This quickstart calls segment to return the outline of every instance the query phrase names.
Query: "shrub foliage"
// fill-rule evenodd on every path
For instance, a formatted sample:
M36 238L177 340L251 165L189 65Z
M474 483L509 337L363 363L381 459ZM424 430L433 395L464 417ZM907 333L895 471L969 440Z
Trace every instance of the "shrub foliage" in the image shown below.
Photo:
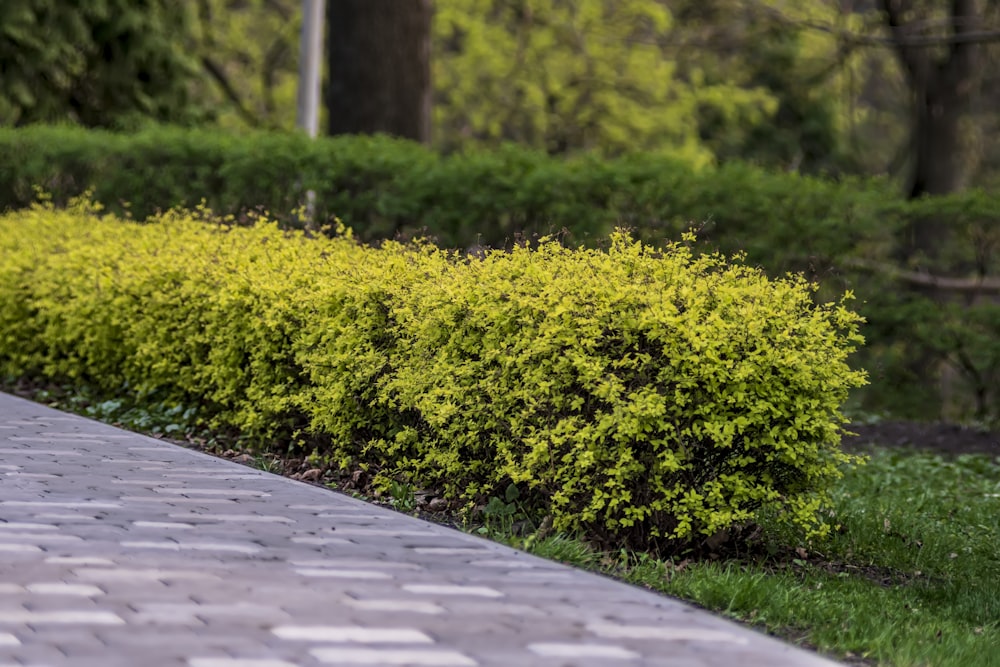
M308 188L315 192L318 219L341 218L363 242L426 235L445 248L506 247L541 234L558 234L563 245L598 246L616 226L630 227L637 238L657 246L692 226L699 227L698 250L745 253L749 263L763 267L772 277L796 270L821 283L820 303L850 289L858 295L858 309L867 321L863 331L868 344L856 360L873 372L874 383L852 397L853 408L907 418L1000 419L1000 310L993 292L945 292L912 285L890 272L857 267L897 265L911 271L971 279L1000 274L1000 204L995 195L980 192L908 202L895 195L890 185L877 181L836 182L767 171L736 163L700 168L661 156L636 154L609 160L587 155L561 160L517 147L439 156L417 145L379 137L341 137L311 142L300 136L262 133L237 136L206 130L151 129L131 136L71 128L31 127L0 130L0 209L13 210L32 205L39 186L59 205L88 191L111 211L140 220L178 205L197 206L202 200L215 211L243 220L256 210L270 210L283 227L301 227L298 217L281 213L298 208ZM948 230L936 258L911 252L908 230L927 221Z
M718 168L695 168L691 163L655 154L639 154L610 159L590 154L561 159L515 145L441 156L417 144L385 137L340 136L312 141L301 135L266 133L232 135L208 129L155 128L129 135L65 127L0 128L0 211L27 207L36 200L39 187L60 206L86 193L110 211L140 220L178 206L195 207L203 203L217 213L243 218L250 212L268 211L285 226L301 226L294 212L312 190L319 220L340 219L363 241L426 235L445 248L509 247L519 239L542 234L561 234L565 244L595 245L616 227L629 226L650 243L677 237L693 224L703 226L701 237L728 252L745 249L753 261L764 261L774 271L809 268L809 258L845 251L872 220L879 201L886 199L886 189L872 183L844 185L812 178L775 173L736 163Z
M840 302L815 305L811 286L800 278L769 279L759 270L693 251L684 242L657 249L617 232L606 250L569 249L550 240L470 259L422 242L365 247L343 233L314 239L263 220L242 228L198 213L171 212L144 226L79 205L66 211L40 205L0 217L0 373L45 375L195 406L218 424L237 427L260 443L295 442L350 468L363 466L383 480L404 480L475 506L516 483L530 512L550 515L557 529L582 532L600 540L645 547L658 538L693 539L753 518L761 506L782 506L794 523L818 532L826 528L816 512L848 456L840 451L841 403L865 379L846 362L859 342L858 317Z

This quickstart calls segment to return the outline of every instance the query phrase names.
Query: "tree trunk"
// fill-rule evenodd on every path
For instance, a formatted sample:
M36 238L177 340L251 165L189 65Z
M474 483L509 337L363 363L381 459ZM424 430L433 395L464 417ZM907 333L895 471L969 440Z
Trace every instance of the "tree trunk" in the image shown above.
M328 84L326 90L329 135L383 133L427 143L430 138L431 116L430 41L432 0L332 0L327 2Z
M919 43L920 23L910 15L915 3L910 0L882 0L882 8L892 35L896 54L905 72L912 92L913 122L911 129L912 167L908 190L909 197L945 195L959 191L964 187L970 170L970 149L961 124L970 111L975 90L981 81L979 66L979 47L970 36L981 25L982 19L977 0L950 0L948 12L949 30L938 49ZM951 230L947 220L933 219L912 220L908 231L909 242L903 253L907 256L917 253L931 259L938 257L949 241Z
M919 21L907 22L906 17L915 4L910 0L882 0L882 5L894 42L894 49L910 84L914 114L912 133L913 169L909 186L909 197L949 194L961 190L965 184L969 169L969 148L962 133L962 120L971 110L973 94L981 78L978 65L980 47L971 36L980 27L982 17L977 0L950 0L948 12L949 32L942 40L942 49L933 49L915 40L921 36Z
M954 82L939 76L928 81L922 91L918 90L915 102L915 120L912 129L912 151L914 160L908 194L911 199L927 196L947 195L964 189L970 170L971 159L967 137L963 135L962 120L970 108L970 99L955 88ZM928 258L937 257L946 247L953 231L948 221L935 218L918 218L911 221L909 233L912 252L919 252Z
M910 199L926 195L941 195L953 193L964 188L968 174L968 147L961 129L962 118L969 110L969 100L957 92L949 82L937 79L927 82L925 90L917 94L915 113L916 117L912 133L914 162L909 191Z

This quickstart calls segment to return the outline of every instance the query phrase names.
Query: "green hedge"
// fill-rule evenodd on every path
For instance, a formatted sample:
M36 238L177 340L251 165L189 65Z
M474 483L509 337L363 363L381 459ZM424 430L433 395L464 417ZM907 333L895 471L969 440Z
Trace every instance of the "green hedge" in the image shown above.
M1000 197L979 192L916 202L905 202L883 181L828 181L733 164L702 170L649 154L606 160L593 155L561 160L511 146L499 151L440 156L414 144L381 137L343 137L313 141L297 135L269 134L228 135L214 130L152 129L132 136L68 128L30 127L0 130L0 209L17 210L33 203L39 185L60 205L88 190L111 211L140 219L177 205L196 206L203 200L215 212L245 221L253 211L270 210L287 227L300 225L295 215L280 216L301 206L306 188L317 192L317 215L322 222L337 216L363 241L427 235L445 247L466 249L478 246L508 247L541 234L556 233L567 246L599 246L615 226L630 227L637 238L655 244L677 239L689 227L699 228L699 248L745 254L748 262L776 277L795 270L821 283L820 301L852 289L868 322L864 329L868 344L861 357L876 381L856 398L862 409L907 417L1000 418L1000 313L990 294L950 293L917 288L885 271L858 268L904 264L907 269L959 276L1000 273L994 253L1000 222ZM905 230L924 220L942 221L950 237L932 259L913 254Z
M62 205L90 190L93 198L113 212L141 219L176 206L194 207L203 202L218 214L242 217L248 212L267 210L292 227L298 222L289 213L303 204L305 190L315 191L318 219L340 218L363 241L424 235L446 248L509 247L519 239L557 232L570 244L596 244L618 226L630 227L657 243L707 221L700 235L726 251L747 250L754 261L777 260L791 269L806 266L809 258L847 250L885 191L877 186L858 188L735 164L698 172L686 164L651 154L609 160L590 155L564 161L511 145L498 151L439 156L413 143L382 137L344 137L309 140L299 135L269 134L231 135L211 130L151 129L134 136L60 127L0 128L0 209L19 209L36 201L39 187Z
M516 483L529 513L552 516L557 530L578 531L608 543L647 546L660 538L691 540L753 518L760 507L784 507L791 521L812 531L826 529L818 510L842 464L852 460L839 450L842 402L864 376L848 368L846 358L859 342L856 316L839 304L814 305L809 286L800 279L768 279L759 271L673 244L657 250L617 233L606 250L571 250L551 241L472 259L423 244L365 247L343 236L311 239L268 223L236 228L175 213L146 226L84 211L35 208L0 216L0 373L40 375L192 407L269 445L291 436L346 468L364 466L383 480L400 479L470 504L482 503Z

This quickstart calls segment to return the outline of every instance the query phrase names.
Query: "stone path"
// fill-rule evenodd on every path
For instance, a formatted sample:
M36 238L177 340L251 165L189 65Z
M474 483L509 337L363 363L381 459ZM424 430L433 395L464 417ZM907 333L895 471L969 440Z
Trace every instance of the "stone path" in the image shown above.
M279 477L0 394L0 666L143 667L289 667L297 665L581 666L738 667L831 666L831 662L655 594L557 564L316 487Z

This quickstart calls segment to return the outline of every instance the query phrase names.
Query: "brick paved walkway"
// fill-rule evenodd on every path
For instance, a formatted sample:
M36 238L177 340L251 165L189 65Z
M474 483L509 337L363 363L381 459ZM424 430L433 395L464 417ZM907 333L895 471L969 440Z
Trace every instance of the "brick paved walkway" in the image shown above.
M736 667L829 666L835 664L674 601L612 580L549 562L471 536L326 491L0 394L0 666L145 667L287 667L297 665L585 666Z

